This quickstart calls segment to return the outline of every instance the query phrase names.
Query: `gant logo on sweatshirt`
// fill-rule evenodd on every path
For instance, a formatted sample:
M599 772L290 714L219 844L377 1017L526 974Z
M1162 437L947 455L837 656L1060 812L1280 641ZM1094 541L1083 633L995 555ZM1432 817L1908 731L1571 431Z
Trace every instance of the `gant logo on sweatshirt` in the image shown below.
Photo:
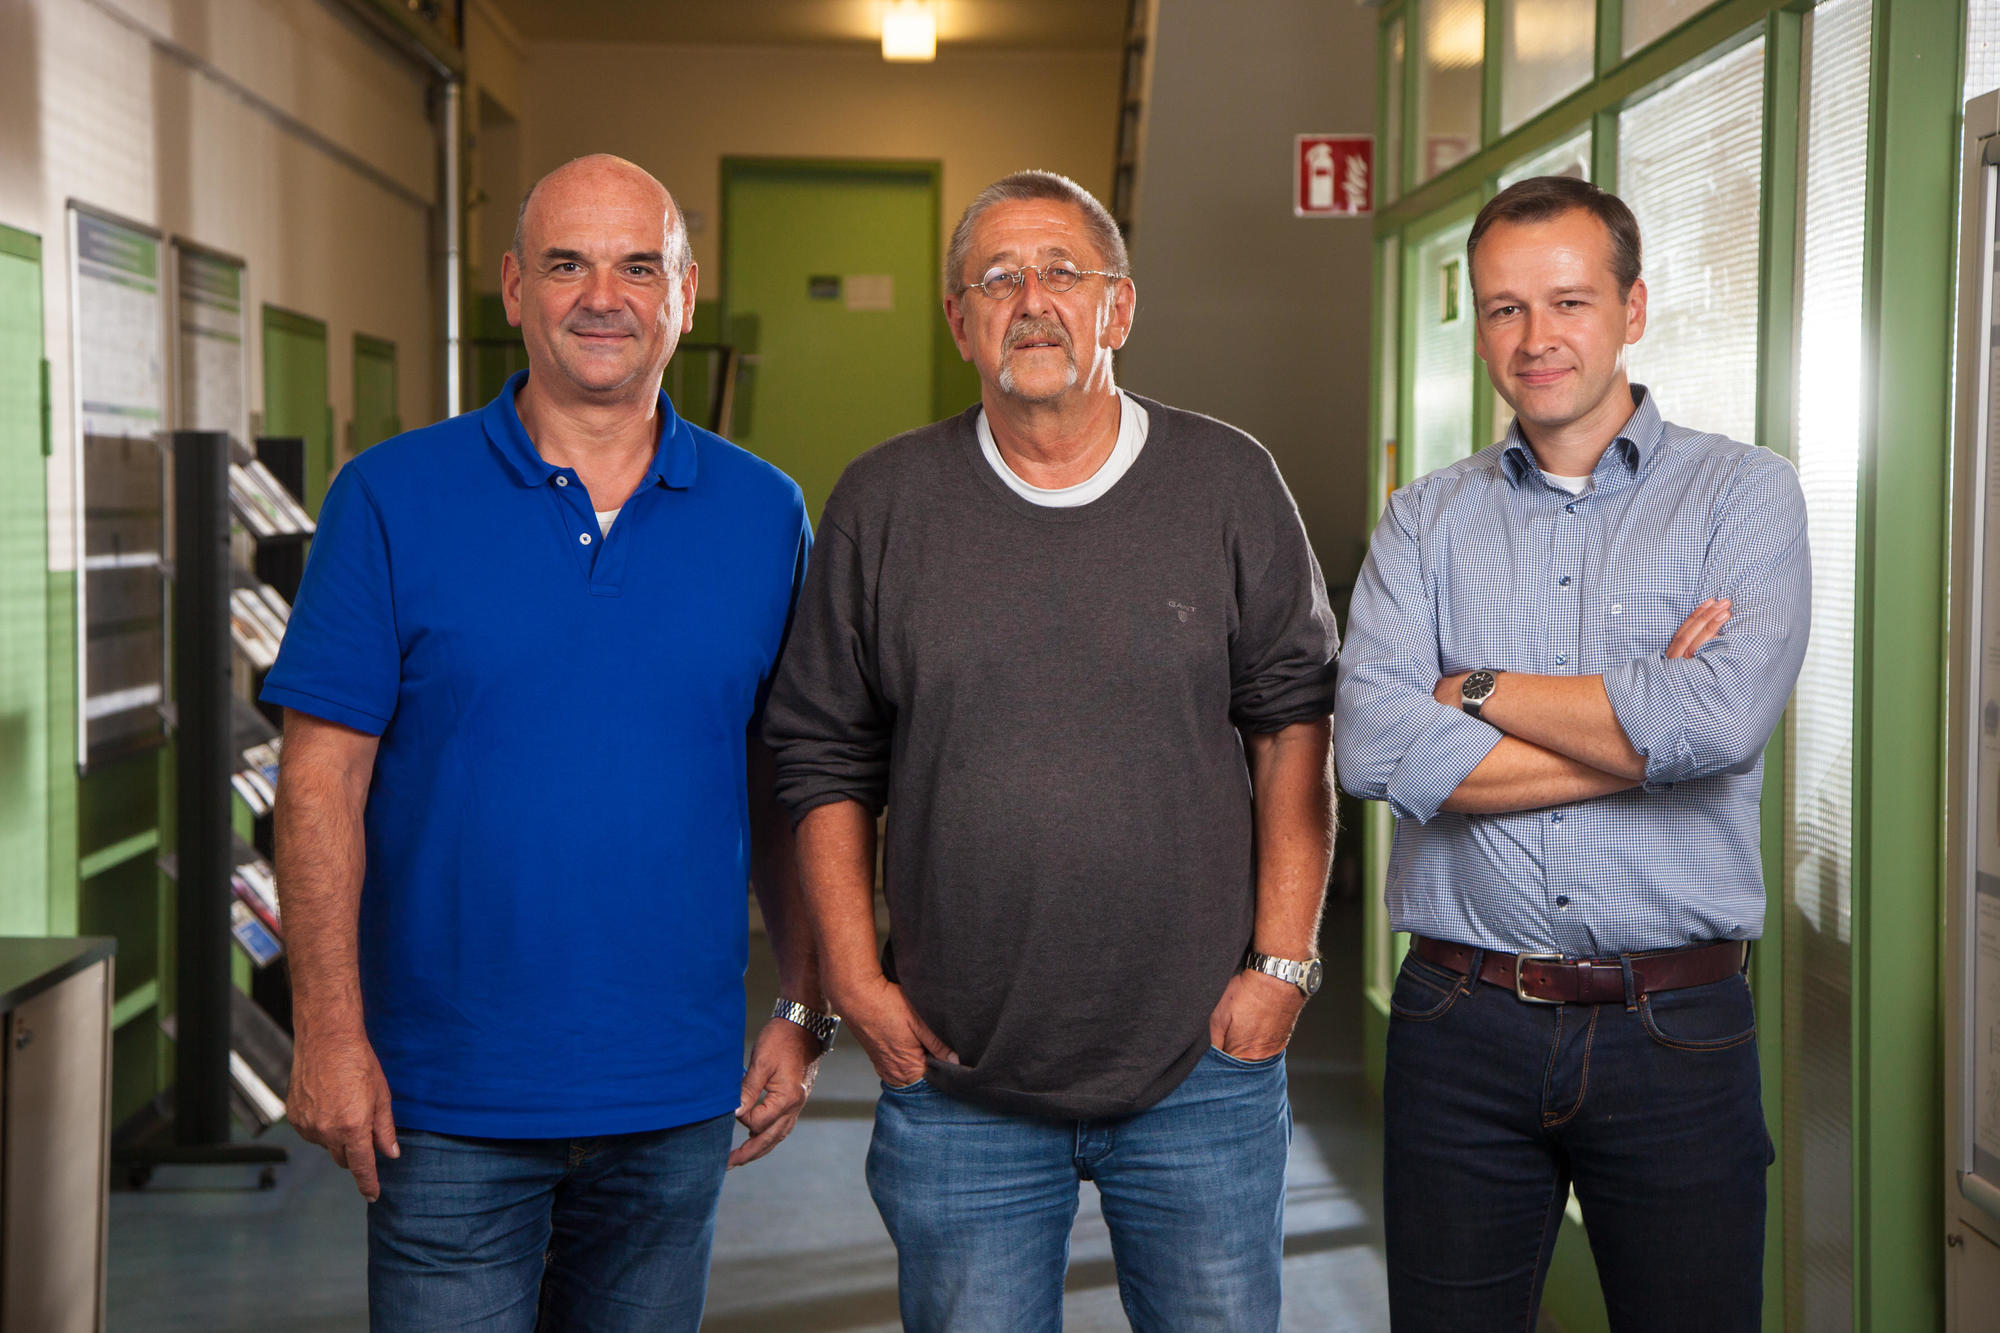
M1168 600L1166 604L1170 609L1176 612L1180 623L1184 624L1188 622L1190 616L1197 609L1193 605L1174 600Z

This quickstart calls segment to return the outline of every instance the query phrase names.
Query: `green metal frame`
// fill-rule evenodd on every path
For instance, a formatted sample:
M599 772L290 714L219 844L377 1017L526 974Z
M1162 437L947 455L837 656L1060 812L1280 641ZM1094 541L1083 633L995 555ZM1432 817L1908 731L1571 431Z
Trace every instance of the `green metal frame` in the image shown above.
M1939 960L1943 877L1943 693L1958 132L1965 15L1962 0L1874 0L1863 319L1870 340L1857 527L1853 873L1854 1003L1854 1327L1884 1331L1943 1324L1944 1266L1935 1231L1943 1203ZM1593 180L1617 189L1619 110L1663 82L1761 35L1766 40L1760 232L1757 426L1762 444L1789 454L1796 402L1799 143L1805 0L1723 0L1628 56L1621 51L1622 0L1597 0L1596 79L1514 130L1497 134L1505 0L1487 0L1481 151L1430 180L1418 182L1423 0L1405 0L1380 16L1406 24L1402 76L1401 122L1402 193L1377 211L1374 285L1400 284L1398 328L1373 330L1373 395L1381 394L1381 356L1399 358L1395 403L1371 403L1371 514L1380 510L1385 435L1398 443L1397 484L1412 480L1413 240L1462 216L1467 198L1490 198L1502 169L1590 125ZM1762 831L1771 928L1753 957L1753 983L1766 998L1780 994L1784 972L1785 735L1783 725L1768 748ZM1588 1264L1559 1263L1549 1282L1548 1302L1570 1331L1602 1325ZM1784 1006L1768 1002L1760 1014L1767 1115L1776 1141L1784 1128ZM1772 1207L1768 1220L1765 1328L1778 1333L1797 1297L1785 1287L1784 1209ZM1378 1082L1388 996L1363 984L1370 1079ZM1387 811L1371 804L1361 820L1371 880L1387 854ZM1773 1199L1785 1198L1783 1154L1768 1181ZM1380 240L1398 238L1397 272L1387 271ZM1383 927L1370 899L1367 949ZM1477 429L1491 396L1479 392L1473 409Z

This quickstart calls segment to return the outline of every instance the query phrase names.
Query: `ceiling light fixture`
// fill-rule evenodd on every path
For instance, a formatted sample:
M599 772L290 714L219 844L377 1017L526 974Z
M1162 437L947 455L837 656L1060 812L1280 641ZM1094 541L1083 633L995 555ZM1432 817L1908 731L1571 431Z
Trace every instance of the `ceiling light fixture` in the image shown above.
M886 0L882 13L882 56L887 61L934 61L936 50L936 10L933 0Z

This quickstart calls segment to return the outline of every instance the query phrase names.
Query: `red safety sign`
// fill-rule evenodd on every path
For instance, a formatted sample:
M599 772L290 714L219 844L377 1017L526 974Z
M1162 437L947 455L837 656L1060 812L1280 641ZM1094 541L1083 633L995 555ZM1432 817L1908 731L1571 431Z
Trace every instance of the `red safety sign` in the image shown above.
M1374 192L1373 135L1325 135L1303 134L1296 136L1294 210L1296 216L1365 217L1372 216Z

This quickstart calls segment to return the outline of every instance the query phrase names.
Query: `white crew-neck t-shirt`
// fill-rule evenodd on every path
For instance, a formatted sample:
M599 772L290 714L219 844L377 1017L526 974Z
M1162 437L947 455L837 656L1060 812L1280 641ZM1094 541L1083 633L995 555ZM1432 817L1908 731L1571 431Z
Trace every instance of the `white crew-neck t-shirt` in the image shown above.
M1149 430L1149 420L1145 409L1122 390L1118 390L1121 403L1119 433L1111 453L1093 476L1072 486L1060 488L1041 488L1028 483L1012 471L1000 454L983 408L975 419L975 429L983 455L1005 484L1017 494L1033 503L1048 507L1074 507L1090 503L1107 493L1130 468L1144 446Z

